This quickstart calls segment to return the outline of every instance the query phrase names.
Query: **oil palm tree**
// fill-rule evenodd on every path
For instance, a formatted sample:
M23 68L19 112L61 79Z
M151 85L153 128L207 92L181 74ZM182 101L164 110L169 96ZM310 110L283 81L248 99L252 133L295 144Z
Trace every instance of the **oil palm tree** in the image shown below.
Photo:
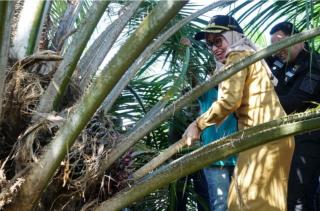
M26 138L28 144L22 143L23 147L18 148L21 152L24 147L29 148L31 142L31 151L34 146L30 135L35 135L36 130L31 129L32 133L19 136L28 126L28 123L37 125L37 122L44 120L38 117L45 117L48 121L48 112L54 109L59 111L63 105L59 105L64 92L70 81L71 76L73 72L92 33L100 18L110 3L109 1L104 1L102 2L91 2L78 4L77 2L66 2L69 4L64 4L60 2L55 2L52 4L43 4L43 2L38 2L39 8L31 21L35 26L28 30L37 35L21 38L19 45L16 41L12 49L13 52L20 52L20 54L14 54L17 56L9 58L13 62L18 59L18 60L33 53L41 47L33 44L36 43L40 40L42 31L41 26L45 25L45 23L49 25L45 18L49 14L52 19L59 17L55 14L64 10L64 14L62 19L59 23L56 28L49 29L49 34L52 38L52 43L49 42L47 48L60 51L64 59L56 65L58 65L57 71L55 70L51 80L44 93L39 100L39 104L33 104L26 109L36 109L36 112L23 116L25 121L24 126L15 131L14 136L10 136L13 143L19 137L20 141L25 138ZM171 1L158 4L151 2L143 2L146 9L137 12L139 12L135 19L146 16L144 23L151 24L153 25L146 25L142 23L136 26L136 31L132 30L126 45L121 48L123 52L126 51L125 46L131 50L132 55L135 49L138 52L144 49L145 46L153 39L153 37L157 35L157 30L152 27L162 26L158 28L158 32L160 32L161 27L165 26L168 21L173 17L186 2L185 1L175 2L169 2ZM33 63L38 60L52 60L53 56L57 60L61 60L61 57L54 55L45 55L34 55L13 65L12 71L9 73L13 72L9 79L9 85L12 80L13 82L11 88L17 86L17 80L14 68L21 69L25 68L25 69L29 68L34 70L38 68L43 69L40 65L36 68L30 64L30 59ZM100 42L108 36L114 36L115 38L106 40L112 43L119 34L122 30L120 26L124 27L125 23L129 21L131 15L132 16L140 2L138 1L128 5L124 12L121 16L123 24L113 25L113 29L107 29L109 33L100 39L96 40ZM46 175L42 168L41 172L44 177L43 183L37 183L39 189L37 190L43 190L50 178L45 179L45 177L51 177L57 167L60 166L60 161L57 161L58 166L52 168L48 166L48 174ZM39 194L35 194L35 197L22 197L28 200L29 208L24 206L22 200L15 200L21 204L19 205L13 204L11 209L15 209L14 206L20 207L23 206L25 210L31 208L33 203L29 203L32 201L34 202L40 197L40 191ZM7 14L8 20L3 20L7 22L13 21L13 3L3 2L2 5ZM110 90L113 86L110 79L113 77L120 77L122 73L118 74L119 68L116 68L114 73L106 74L105 75L108 79L109 85L104 88L105 92L108 86ZM22 187L18 195L22 196L33 189L32 193L36 189L34 185L24 183L25 189ZM129 67L125 66L133 62L134 56L130 59L126 56L130 54L126 54L125 59L118 57L113 57L119 59L118 61L124 62L122 67L124 72ZM78 22L81 16L81 14L86 8L90 8L88 13L84 14L87 16L86 20L79 24ZM61 157L57 154L59 158L57 159L63 159L67 149L72 146L72 142L69 146L65 145L62 151ZM46 142L48 157L51 161L55 160L52 156L55 154L49 153L50 145ZM109 67L119 63L115 60L109 62L109 66L105 67L105 71L111 71ZM4 38L7 38L10 34L10 26L5 29L3 31ZM9 119L16 120L15 118L9 118L6 115L2 120L3 124L7 126L12 126L5 120ZM19 14L19 10L17 10L18 22L24 21L23 13ZM6 56L2 57L8 59L9 53L8 47L2 49L2 51ZM86 61L92 62L93 58L85 54L81 57ZM39 173L33 172L34 176L32 176L31 170L28 173L31 179L39 176ZM100 61L93 61L96 63L96 67L89 67L94 69L98 69L99 62L102 62L100 57ZM160 8L169 12L164 15L159 13ZM8 39L2 39L3 43L3 46L8 46ZM28 1L23 1L20 5L27 6L30 2ZM83 65L79 67L79 72L88 68ZM143 44L142 46L138 45L135 39L141 40ZM85 116L89 119L96 109L93 109L91 116L88 112ZM41 166L40 162L34 162L34 170L37 169L36 164ZM105 80L104 79L96 77L93 81ZM7 106L6 114L10 114L10 108ZM7 61L3 61L3 66L7 67ZM85 126L88 121L84 121L81 127ZM92 82L90 87L94 87L96 82ZM38 90L38 95L42 94L42 90ZM22 49L16 49L17 46L22 46ZM64 9L60 11L58 7L64 7ZM56 146L51 147L57 152ZM107 50L101 50L105 55ZM92 103L96 106L99 106L99 103ZM82 100L89 100L85 96ZM90 47L87 52L91 54ZM19 164L19 167L23 168L24 166ZM8 24L4 24L1 26L8 26ZM57 134L63 134L63 132L58 132ZM161 21L160 15L164 19ZM31 131L27 129L27 134ZM23 11L24 7L19 9ZM48 14L49 8L52 8ZM13 42L15 40L13 36L12 38ZM82 121L73 121L79 123ZM55 34L51 32L55 30ZM129 90L133 93L133 89ZM49 141L52 143L57 141ZM91 89L96 91L96 88ZM50 162L54 165L55 162ZM166 40L163 38L162 42ZM6 100L7 105L9 101ZM28 25L30 23L24 23ZM138 38L144 38L143 40ZM82 64L86 64L84 61ZM86 91L90 93L92 91ZM144 93L148 93L145 90ZM124 118L128 118L125 115ZM63 138L65 142L67 140Z
M179 100L176 86L180 87L180 83L175 83L177 77L183 76L185 72L181 71L186 51L175 45L181 37L198 28L196 24L190 24L178 31L184 25L201 14L215 7L228 5L233 2L220 1L197 13L191 14L187 1L139 1L128 3L120 1L114 5L109 1L69 1L39 2L33 19L28 22L24 17L23 8L31 1L25 0L16 4L12 1L0 1L0 10L5 14L1 24L0 36L1 74L8 76L1 84L2 88L0 93L5 99L0 106L3 110L1 119L2 143L10 149L1 155L1 190L0 197L1 205L10 210L46 209L46 202L50 202L50 206L56 209L72 209L92 207L109 198L119 190L115 187L127 187L127 175L123 176L118 172L126 171L132 158L131 147L139 142L143 144L144 151L152 152L165 148L168 144L165 133L168 127L165 121L208 89L251 63L256 59L260 59L293 42L279 45L248 59L197 87ZM163 181L157 185L152 179L150 189L147 182L143 193L138 191L130 197L120 194L95 209L102 209L118 200L126 203L111 204L109 210L127 206L139 198L170 182L178 177L171 177L163 180L156 174L150 178L158 178ZM104 14L112 15L113 8L123 8L114 14L120 18L99 35L92 44L88 45L90 38ZM21 22L32 27L24 34L31 35L19 40L19 46L15 38L19 30L19 24L13 24L17 29L13 30L6 23ZM157 60L168 73L154 78L149 72ZM100 67L113 42L119 49L104 67ZM320 33L318 29L299 37L293 37L292 41L297 42ZM9 36L16 47L23 46L22 53L16 53L16 48L12 47L9 53ZM124 184L117 183L110 189L114 174L123 179ZM205 59L204 54L197 54L199 60L193 64L202 65ZM314 123L310 128L306 122L306 130L319 126ZM82 87L74 89L76 83L82 83ZM44 36L43 30L48 30L49 37ZM127 121L131 124L125 125L117 120ZM192 172L187 170L178 176L185 175ZM51 49L59 52L45 51L37 51ZM229 154L238 152L230 149ZM98 136L100 128L104 133ZM203 20L195 19L202 25ZM162 96L161 101L157 101L158 96ZM114 100L121 94L117 101ZM190 170L202 167L198 166ZM30 96L31 90L34 95Z

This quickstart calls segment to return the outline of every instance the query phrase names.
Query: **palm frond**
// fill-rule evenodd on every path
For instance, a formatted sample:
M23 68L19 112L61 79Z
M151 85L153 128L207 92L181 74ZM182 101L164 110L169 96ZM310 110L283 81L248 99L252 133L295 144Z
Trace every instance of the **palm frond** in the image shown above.
M278 19L285 17L287 21L291 22L301 31L314 27L319 27L320 9L320 1L307 1L301 0L285 1L277 0L272 2L268 1L254 1L256 2L247 1L237 6L228 13L231 15L238 16L238 20L241 22L246 20L247 24L244 28L247 33L248 37L255 37L255 39L259 39L262 34L272 25L276 24ZM315 45L315 49L318 50L319 48L319 42L320 38L314 38ZM250 15L254 12L255 16Z

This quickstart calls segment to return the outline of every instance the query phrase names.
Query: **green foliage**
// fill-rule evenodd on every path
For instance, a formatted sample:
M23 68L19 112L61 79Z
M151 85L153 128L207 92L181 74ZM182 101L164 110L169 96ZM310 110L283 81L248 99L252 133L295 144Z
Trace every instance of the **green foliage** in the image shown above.
M255 1L253 2L249 1L245 1L230 11L230 15L239 15L238 21L243 22L245 19L247 23L244 29L249 37L259 38L263 32L270 33L266 30L271 26L269 25L274 25L279 22L278 20L285 17L285 20L289 21L296 25L299 30L302 31L309 29L314 28L319 26L320 14L320 1L293 0L291 1L273 0L275 1ZM314 48L318 52L320 48L320 38L316 37L310 41L314 43ZM250 14L256 14L253 16Z
M122 120L115 125L117 130L123 134L136 126L159 101L168 104L177 99L187 91L191 89L196 85L206 81L213 72L214 68L214 62L210 53L206 48L203 42L193 40L194 34L199 31L199 26L207 24L205 19L198 18L186 25L163 44L151 57L131 81L128 87L123 91L110 112L110 115ZM260 35L269 23L284 15L302 30L319 25L320 3L312 1L276 1L271 5L266 1L257 1L253 6L248 0L232 10L231 14L241 13L239 20L253 18L245 28L252 39L265 46L266 39ZM158 127L149 134L144 136L134 148L136 154L135 159L137 168L145 163L158 152L166 148L171 144L168 133L173 128L181 133L189 122L197 113L197 106L190 102L188 107L174 112L169 120L161 123ZM186 193L188 197L188 208L195 209L195 201L202 201L193 190L193 183L185 183L173 182L169 187L162 188L150 194L142 201L132 206L135 210L166 210L169 206L172 210L177 201L176 195L178 191ZM133 18L129 22L124 32L119 38L116 47L123 44L139 26L144 19L159 2L154 0L143 1L143 2ZM50 13L52 25L48 35L51 42L60 26L61 20L68 7L66 0L53 1ZM84 20L93 0L82 0L79 4L79 9L74 17L73 24L69 30L79 27L79 23ZM164 28L160 33L172 26L185 17L194 12L195 4L187 4ZM188 36L192 43L192 47L186 48L180 44L180 39ZM113 18L117 17L119 11L115 10L109 7L106 14ZM128 4L128 1L116 1L113 6ZM319 38L314 40L314 46L319 50L320 42ZM252 18L251 13L259 14ZM266 5L269 5L264 10L260 9ZM245 11L240 9L246 7ZM150 119L155 117L150 115Z

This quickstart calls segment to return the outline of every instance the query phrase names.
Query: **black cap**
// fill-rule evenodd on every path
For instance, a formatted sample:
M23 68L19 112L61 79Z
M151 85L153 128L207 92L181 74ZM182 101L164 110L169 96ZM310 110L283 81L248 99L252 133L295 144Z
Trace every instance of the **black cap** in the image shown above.
M299 33L299 32L293 24L289 22L282 22L277 24L271 29L270 34L271 35L281 30L285 35L290 36L290 35Z
M221 33L227 31L236 31L243 34L243 30L242 29L238 23L233 17L226 15L215 15L217 16L213 16L206 27L200 32L199 32L195 35L195 39L198 40L206 39L205 38L205 34L210 33Z

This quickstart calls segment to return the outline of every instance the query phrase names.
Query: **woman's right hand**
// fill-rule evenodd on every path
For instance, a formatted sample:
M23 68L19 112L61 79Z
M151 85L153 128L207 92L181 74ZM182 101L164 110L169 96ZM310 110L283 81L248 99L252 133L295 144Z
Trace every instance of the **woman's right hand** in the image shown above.
M185 139L188 146L192 145L193 142L199 140L200 138L201 131L197 125L197 122L195 121L191 123L185 131L182 137L184 139Z

